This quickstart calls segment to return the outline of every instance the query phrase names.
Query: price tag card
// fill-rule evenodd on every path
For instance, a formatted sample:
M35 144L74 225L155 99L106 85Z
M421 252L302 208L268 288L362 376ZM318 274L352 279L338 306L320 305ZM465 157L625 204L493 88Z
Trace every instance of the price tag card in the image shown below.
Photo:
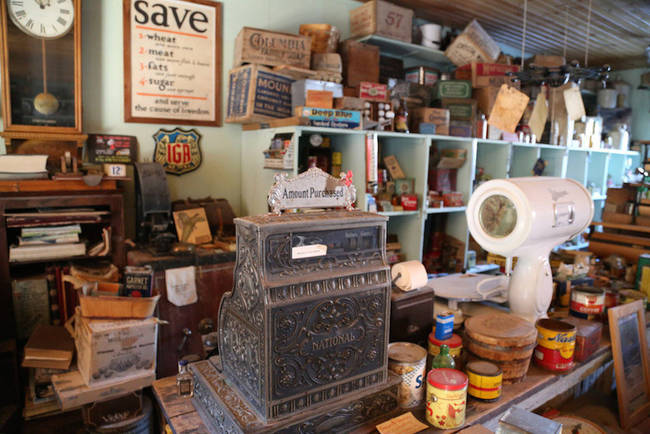
M376 427L380 434L415 434L430 427L422 423L414 417L412 413L408 412L378 425Z
M544 129L548 116L548 105L545 93L543 90L538 95L535 102L533 110L528 123L532 133L536 136L539 141L543 133Z
M524 93L519 91L513 87L503 84L498 93L493 107L488 120L488 124L507 132L514 133L517 126L526 108L530 98Z
M578 120L587 114L586 113L581 93L577 85L563 91L564 100L566 107L567 112L569 115L570 120Z

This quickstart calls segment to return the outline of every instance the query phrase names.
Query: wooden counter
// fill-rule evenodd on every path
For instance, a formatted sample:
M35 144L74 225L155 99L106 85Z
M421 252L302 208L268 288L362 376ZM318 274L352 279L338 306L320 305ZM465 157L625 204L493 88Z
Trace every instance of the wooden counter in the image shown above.
M508 409L514 405L530 410L534 410L558 395L568 390L601 368L607 368L612 362L611 347L608 339L604 338L599 349L586 361L578 364L571 372L562 375L554 374L536 367L533 361L526 376L522 382L516 384L504 385L501 399L492 403L483 403L470 398L466 412L466 426L481 424L494 431L500 418ZM167 377L154 382L153 386L154 392L167 422L175 434L192 433L209 433L188 397L184 400L176 395L175 377ZM368 426L355 430L355 434L376 432L375 426L379 421ZM423 406L413 410L414 415L425 423ZM436 433L445 431L430 428L422 433ZM392 414L386 416L385 421L405 411L400 410Z

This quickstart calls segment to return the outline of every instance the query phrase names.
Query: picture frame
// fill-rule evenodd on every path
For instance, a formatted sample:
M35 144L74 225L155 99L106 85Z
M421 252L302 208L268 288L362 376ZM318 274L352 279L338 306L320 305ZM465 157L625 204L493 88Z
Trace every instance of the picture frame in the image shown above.
M650 414L650 370L646 332L645 314L642 299L637 301L608 309L608 316L615 373L620 422L624 430L640 422Z
M204 207L195 208L177 211L173 211L173 217L179 242L193 244L204 244L212 241L212 236Z
M124 90L124 110L125 122L206 126L222 126L221 104L222 86L222 3L205 0L157 0L153 2L144 2L136 0L123 0Z

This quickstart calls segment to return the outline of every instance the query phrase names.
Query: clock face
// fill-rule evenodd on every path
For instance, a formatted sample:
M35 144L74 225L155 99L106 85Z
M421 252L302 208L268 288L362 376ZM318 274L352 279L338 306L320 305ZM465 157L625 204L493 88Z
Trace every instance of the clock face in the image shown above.
M73 27L74 15L74 6L72 0L7 0L8 9L9 15L12 21L20 30L33 37L41 39L55 39L65 35Z

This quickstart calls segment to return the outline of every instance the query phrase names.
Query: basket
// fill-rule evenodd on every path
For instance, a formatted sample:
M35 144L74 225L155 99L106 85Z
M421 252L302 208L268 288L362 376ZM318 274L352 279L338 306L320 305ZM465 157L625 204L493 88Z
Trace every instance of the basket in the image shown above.
M144 319L152 316L160 296L159 294L149 297L132 297L110 296L85 296L79 292L79 299L82 316L90 318L117 318Z

